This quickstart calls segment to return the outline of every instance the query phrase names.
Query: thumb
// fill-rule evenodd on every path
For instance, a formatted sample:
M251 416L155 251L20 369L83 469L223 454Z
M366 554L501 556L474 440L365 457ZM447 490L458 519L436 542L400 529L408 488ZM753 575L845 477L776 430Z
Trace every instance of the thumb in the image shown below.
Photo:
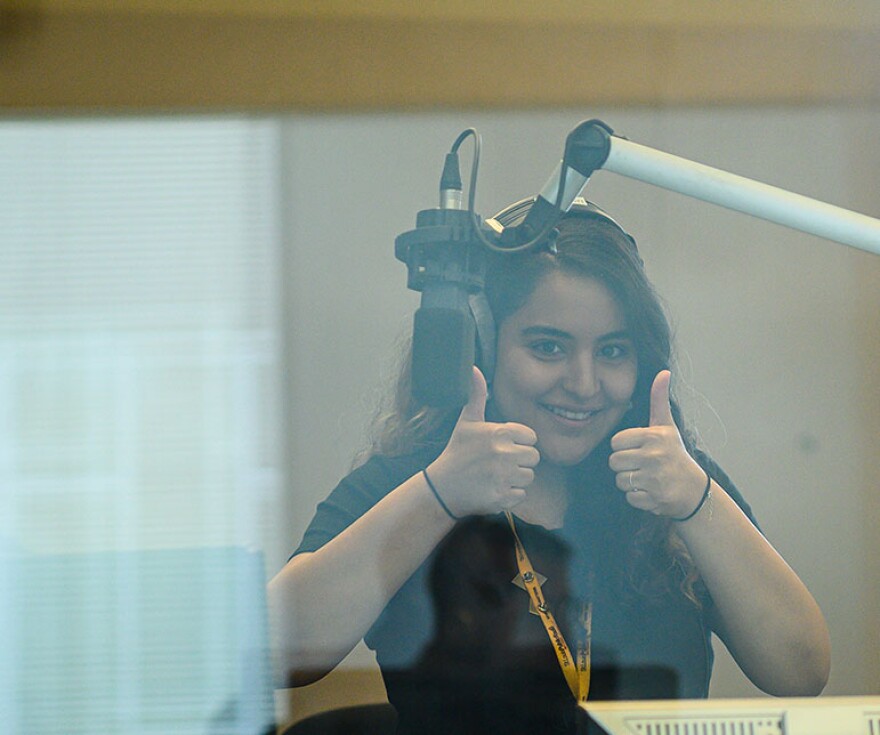
M471 380L470 394L468 401L463 408L460 415L459 421L484 422L488 390L486 380L479 368L474 365Z
M651 391L649 426L675 425L671 410L670 399L670 392L671 372L668 370L662 370L657 375L654 380Z

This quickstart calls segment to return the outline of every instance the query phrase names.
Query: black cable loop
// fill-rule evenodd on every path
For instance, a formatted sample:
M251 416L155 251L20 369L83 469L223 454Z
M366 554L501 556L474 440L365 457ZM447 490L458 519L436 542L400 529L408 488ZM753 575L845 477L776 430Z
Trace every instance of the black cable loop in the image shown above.
M494 243L485 236L476 213L475 202L478 175L481 153L481 137L475 128L466 128L456 139L451 149L451 153L458 153L458 149L467 137L472 136L474 141L474 149L469 182L468 201L468 210L475 236L490 251L506 254L512 254L521 253L533 248L546 240L562 215L561 206L567 175L567 149L564 155L560 169L560 177L554 206L557 212L557 216L551 219L534 238L525 243L512 247L503 247Z

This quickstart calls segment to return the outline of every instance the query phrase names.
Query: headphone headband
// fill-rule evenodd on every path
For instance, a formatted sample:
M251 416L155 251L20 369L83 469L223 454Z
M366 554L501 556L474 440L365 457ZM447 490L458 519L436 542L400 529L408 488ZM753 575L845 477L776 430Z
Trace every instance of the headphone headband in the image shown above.
M595 204L581 197L576 197L568 211L562 217L573 216L594 219L607 222L623 234L632 245L636 256L641 261L635 239L617 221ZM528 197L507 206L487 221L498 224L502 228L515 227L522 223L535 201L537 197Z

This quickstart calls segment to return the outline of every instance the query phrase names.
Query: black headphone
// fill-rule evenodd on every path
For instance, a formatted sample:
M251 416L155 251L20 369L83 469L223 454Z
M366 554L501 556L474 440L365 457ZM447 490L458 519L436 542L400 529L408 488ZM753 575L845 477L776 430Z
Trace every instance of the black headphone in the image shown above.
M610 224L622 233L633 248L633 252L641 263L635 238L626 231L616 220L595 204L581 197L576 197L567 212L562 214L561 218L574 216L602 221ZM487 220L487 224L499 226L504 229L517 227L523 222L535 201L537 197L527 197L509 205ZM552 241L547 244L552 250Z

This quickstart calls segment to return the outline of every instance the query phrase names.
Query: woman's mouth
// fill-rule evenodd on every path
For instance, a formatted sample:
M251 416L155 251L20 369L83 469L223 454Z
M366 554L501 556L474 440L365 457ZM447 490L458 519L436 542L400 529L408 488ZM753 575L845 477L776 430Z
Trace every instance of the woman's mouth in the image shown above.
M574 410L548 404L541 404L542 408L554 415L569 421L583 422L588 420L600 413L601 409L587 410Z

